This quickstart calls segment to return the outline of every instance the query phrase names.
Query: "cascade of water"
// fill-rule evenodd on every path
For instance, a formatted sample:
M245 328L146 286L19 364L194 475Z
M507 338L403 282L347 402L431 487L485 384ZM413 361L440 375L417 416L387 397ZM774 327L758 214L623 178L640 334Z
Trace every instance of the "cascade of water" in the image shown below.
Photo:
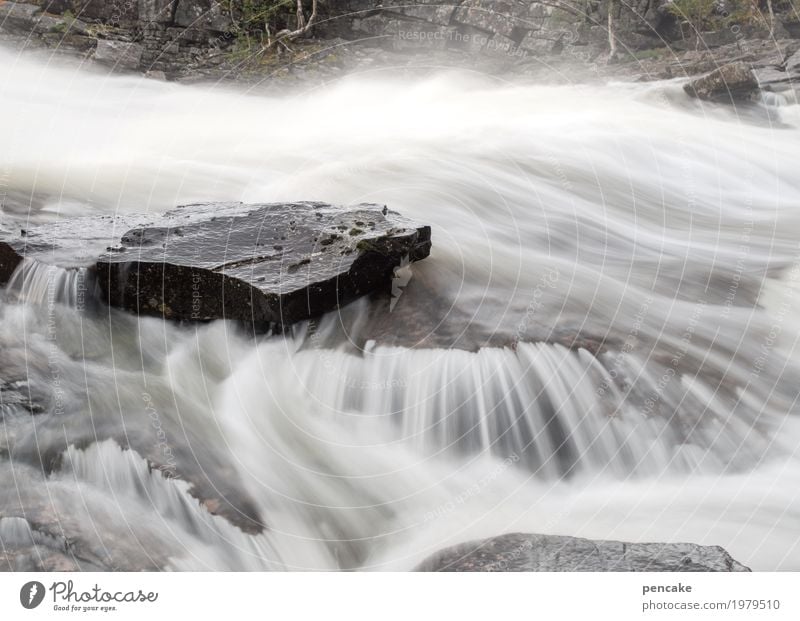
M68 269L44 263L34 259L25 258L19 265L9 280L5 290L24 304L51 306L55 304L61 304L80 309L85 308L95 294L95 286L93 274L88 268L76 268Z
M409 83L387 78L353 79L293 97L246 97L226 90L86 75L52 65L43 68L0 50L0 129L6 142L0 177L15 205L2 215L17 229L56 217L163 209L197 200L380 202L433 226L434 254L413 267L391 303L364 300L294 329L294 335L248 340L231 324L184 326L110 310L82 313L93 298L92 273L25 260L14 275L0 304L0 388L20 385L39 407L34 413L0 400L0 543L23 554L26 569L51 556L89 568L258 569L408 568L442 545L514 530L635 540L685 540L726 546L741 561L764 569L800 568L797 437L797 303L800 184L796 172L800 105L781 96L768 96L753 115L687 100L678 82L605 86L502 85L473 76L439 75ZM264 123L291 117L305 124Z

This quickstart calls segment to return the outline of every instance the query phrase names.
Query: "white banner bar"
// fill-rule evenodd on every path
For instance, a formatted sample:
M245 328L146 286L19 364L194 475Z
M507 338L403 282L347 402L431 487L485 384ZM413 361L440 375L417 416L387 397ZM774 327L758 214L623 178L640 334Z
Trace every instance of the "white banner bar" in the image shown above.
M580 619L624 621L630 619L753 619L797 621L800 617L800 574L785 573L721 574L674 573L468 574L319 573L315 574L201 573L163 574L142 573L32 574L0 574L0 609L3 619L85 618L132 619L211 619L243 621L247 619L337 621L402 621L438 619L475 620L519 619L524 620Z

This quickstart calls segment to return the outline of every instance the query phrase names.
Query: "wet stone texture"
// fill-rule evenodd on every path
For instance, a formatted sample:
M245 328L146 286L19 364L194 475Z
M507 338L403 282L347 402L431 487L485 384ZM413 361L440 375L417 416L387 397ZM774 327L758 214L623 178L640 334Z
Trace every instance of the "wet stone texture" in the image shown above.
M430 227L413 224L382 205L366 204L346 208L320 203L305 203L247 205L236 203L190 205L171 211L152 225L139 226L123 234L120 246L111 247L96 263L97 281L107 303L141 314L160 316L170 319L204 321L222 318L244 322L258 331L287 325L322 314L390 283L394 269L404 261L418 261L430 254Z
M10 279L19 264L22 260L21 254L10 244L6 242L0 241L0 286L4 286Z
M417 571L503 571L557 572L566 571L627 571L716 572L749 571L747 567L737 562L722 547L680 543L626 543L615 541L594 541L580 538L516 533L458 545L438 552L421 563Z
M759 85L757 77L749 65L743 62L735 62L723 66L704 76L695 79L685 84L684 89L687 94L702 100L730 103L751 98L758 91Z
M365 294L376 292L390 285L395 268L427 257L431 249L430 227L416 224L381 205L367 204L345 207L313 202L271 204L213 203L182 206L163 215L133 214L71 218L35 226L27 230L0 230L0 286L5 286L24 257L66 268L86 267L95 274L102 300L110 304L140 314L187 321L227 319L243 322L260 332L323 314Z

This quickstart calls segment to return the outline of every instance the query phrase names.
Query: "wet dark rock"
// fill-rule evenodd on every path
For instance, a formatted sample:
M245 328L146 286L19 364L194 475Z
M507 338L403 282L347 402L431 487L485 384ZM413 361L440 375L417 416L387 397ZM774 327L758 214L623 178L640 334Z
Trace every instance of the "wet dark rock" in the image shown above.
M417 567L417 571L528 571L532 572L551 571L621 571L720 572L751 571L736 561L722 547L680 543L626 543L615 541L594 541L580 538L516 533L458 545L438 552L424 561Z
M684 86L685 92L691 96L708 101L733 102L750 99L759 89L758 79L748 63L736 62L725 65L706 75L691 81Z
M24 380L8 381L0 379L0 421L2 421L4 412L15 409L20 411L24 410L32 414L39 414L45 411L44 400L39 393L40 391L32 390L28 382Z
M0 228L0 285L5 285L21 261L25 258L38 260L45 263L65 268L92 267L96 259L109 247L118 245L121 234L132 227L151 221L154 216L146 214L132 214L123 216L95 216L68 218L12 231L9 227Z
M395 269L403 260L416 261L425 258L430 252L430 227L416 225L379 205L360 205L350 209L319 203L245 205L238 203L193 205L177 209L155 223L130 230L122 238L123 246L105 254L97 261L97 279L107 303L141 314L160 316L169 319L204 321L223 318L245 322L259 332L273 326L284 326L330 311L389 282Z
M22 517L14 516L0 516L0 540L2 547L0 554L0 571L107 571L115 568L107 565L89 550L85 549L66 538L55 527L54 532L49 532L41 525L31 523Z
M414 224L382 205L360 205L350 208L318 203L247 205L239 203L214 203L184 206L161 216L141 214L71 218L19 230L7 227L0 242L0 285L6 285L24 257L65 268L89 268L92 284L97 283L101 300L137 313L178 320L205 321L223 318L244 322L258 331L286 325L330 311L358 297L389 287L396 266L425 258L430 250L430 227Z
M6 242L0 241L0 286L6 285L21 261L23 257L12 244Z
M186 446L175 444L170 449L175 463L167 463L161 446L153 446L144 439L125 434L129 437L118 437L114 439L119 445L145 454L151 472L157 472L165 478L182 480L189 484L188 493L200 503L210 514L222 517L247 534L260 534L268 528L262 518L255 500L244 490L236 471L229 463L206 453L199 461L195 451L202 442L201 438L193 437L191 442ZM199 462L200 466L199 470L185 465ZM177 432L172 431L169 437L179 437Z

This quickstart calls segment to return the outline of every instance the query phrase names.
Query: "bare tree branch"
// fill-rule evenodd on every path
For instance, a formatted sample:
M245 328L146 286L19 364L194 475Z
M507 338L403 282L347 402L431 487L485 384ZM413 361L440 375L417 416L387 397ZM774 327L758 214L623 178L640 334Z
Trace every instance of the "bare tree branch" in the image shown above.
M302 0L297 0L297 9L298 27L294 30L284 30L277 33L274 39L268 42L264 49L265 51L278 43L282 43L286 40L292 40L306 33L311 29L315 22L317 17L318 0L312 0L312 6L311 13L307 20L303 11L302 4Z
M771 37L774 34L775 22L775 17L773 8L773 4L772 0L767 0L767 4L770 21L769 19L769 33Z

